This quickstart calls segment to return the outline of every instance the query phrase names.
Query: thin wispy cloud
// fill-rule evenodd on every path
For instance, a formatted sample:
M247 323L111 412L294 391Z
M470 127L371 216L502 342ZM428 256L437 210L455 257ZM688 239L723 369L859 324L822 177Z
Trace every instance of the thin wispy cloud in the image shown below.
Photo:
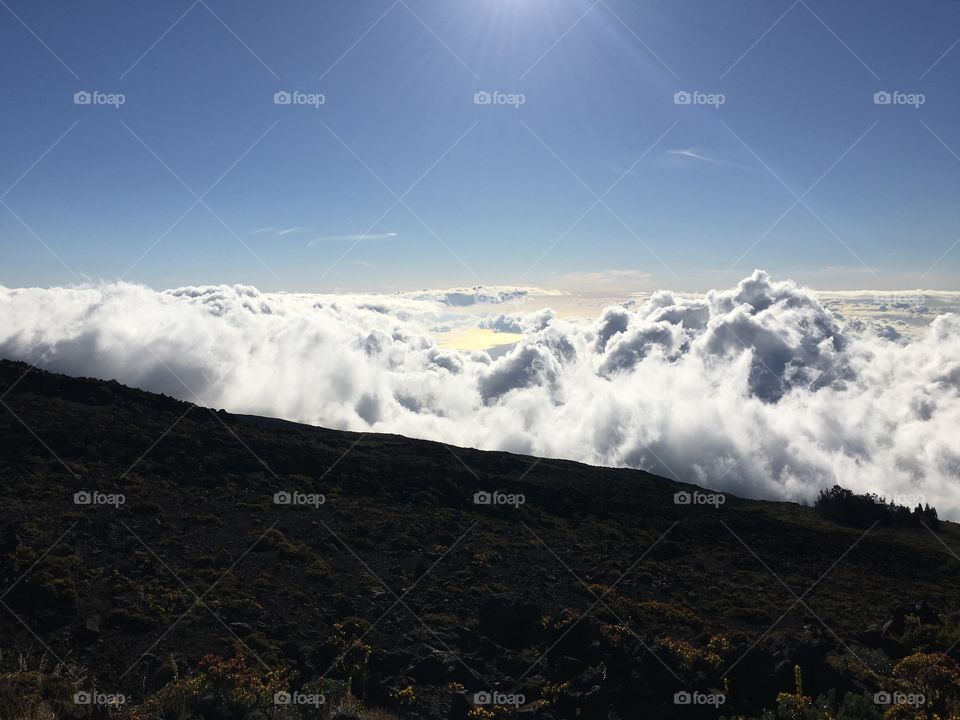
M309 231L305 228L296 226L272 226L261 228L248 232L252 235L268 235L274 237L282 237L296 233L303 233Z
M634 285L638 283L651 281L653 277L650 272L633 269L607 269L609 270L571 272L560 275L557 279L562 285L574 285L586 288L593 288L599 286L625 286Z
M339 242L348 241L352 242L384 240L397 237L399 233L393 232L388 233L368 234L351 234L323 236L312 239L308 244L311 246L318 243L325 242Z
M688 148L686 149L672 149L665 151L669 155L683 157L700 162L752 171L756 168L723 160L704 154L695 148Z
M382 233L353 233L329 235L322 235L314 237L307 242L307 246L312 246L319 243L328 242L354 242L387 240L398 236L397 232L386 232ZM302 235L311 233L310 228L298 226L269 226L250 231L249 235L258 235L279 238L283 238L293 235Z

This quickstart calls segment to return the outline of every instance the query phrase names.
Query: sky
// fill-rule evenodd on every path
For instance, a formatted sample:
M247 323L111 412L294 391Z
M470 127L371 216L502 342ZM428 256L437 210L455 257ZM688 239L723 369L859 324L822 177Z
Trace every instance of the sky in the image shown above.
M946 1L835 3L818 0L692 0L359 0L355 2L212 0L149 2L0 0L0 155L0 286L52 286L125 280L158 289L217 283L254 285L264 291L387 291L483 284L525 285L601 293L669 289L694 291L730 287L757 267L818 289L957 289L960 272L960 44L960 4Z

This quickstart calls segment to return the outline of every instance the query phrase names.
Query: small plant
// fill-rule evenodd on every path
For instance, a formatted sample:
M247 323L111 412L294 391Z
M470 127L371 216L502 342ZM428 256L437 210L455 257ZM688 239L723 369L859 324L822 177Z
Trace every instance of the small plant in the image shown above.
M704 649L682 639L676 639L670 636L666 636L659 641L661 646L668 650L680 663L684 669L708 672L719 670L726 654L729 652L731 646L728 640L721 635L713 635Z
M467 716L468 720L496 720L496 716L493 711L482 707L474 707L468 712Z
M17 657L17 667L15 671L0 674L0 718L14 720L54 720L58 714L58 710L71 704L74 694L79 691L85 689L86 677L85 673L72 665L58 663L51 665L45 655L41 658L34 669L30 669L30 664L25 656L21 655Z
M327 641L328 650L336 657L334 668L339 670L349 679L359 681L361 679L372 651L372 647L361 640L364 634L362 621L356 620L346 620L333 625L333 633Z
M418 702L418 699L412 686L408 686L391 694L393 698L401 708L412 708L416 706Z
M776 716L780 720L802 720L805 714L804 712L810 705L813 700L809 697L804 695L802 689L802 672L799 665L795 665L794 670L794 679L795 685L793 693L782 692L778 694Z

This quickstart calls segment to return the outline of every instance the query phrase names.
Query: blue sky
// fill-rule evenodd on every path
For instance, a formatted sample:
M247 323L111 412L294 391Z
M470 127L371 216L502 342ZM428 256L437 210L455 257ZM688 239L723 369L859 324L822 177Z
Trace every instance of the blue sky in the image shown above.
M960 4L899 2L603 0L358 0L354 2L211 0L65 3L5 0L0 3L0 143L0 283L9 287L120 279L162 288L188 284L249 283L266 290L387 290L470 284L531 284L610 292L665 287L688 290L728 286L756 266L823 289L957 289L960 272L960 44ZM274 104L275 92L323 95L323 104ZM480 90L522 96L523 104L474 104ZM677 92L720 94L723 104L675 104ZM103 93L92 104L75 104L75 92ZM875 92L899 93L891 104L875 104ZM123 94L123 105L110 105L109 94Z

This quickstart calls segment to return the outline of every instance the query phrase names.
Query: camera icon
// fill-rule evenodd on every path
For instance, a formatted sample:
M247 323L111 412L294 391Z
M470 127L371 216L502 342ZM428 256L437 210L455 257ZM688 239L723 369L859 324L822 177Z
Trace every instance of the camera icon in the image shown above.
M879 105L888 105L892 103L893 97L891 93L887 91L879 91L874 94L874 104Z
M284 91L279 91L274 93L273 97L273 101L275 105L290 105L292 102L292 96L290 92Z
M893 698L890 692L884 691L880 691L874 694L873 699L874 704L879 705L889 705L893 702Z
M692 702L692 696L690 692L684 691L680 691L675 693L673 698L674 704L679 705L690 705Z
M93 701L93 697L91 693L86 691L80 691L74 694L73 699L74 704L79 705L91 705Z
M492 505L493 497L491 493L484 491L479 491L474 494L473 498L474 504L479 505Z
M293 498L290 492L284 491L280 491L274 494L273 499L274 504L281 505L288 505L292 504Z
M482 691L474 694L473 699L475 705L488 705L492 704L493 700L491 693L486 691Z
M674 494L674 505L687 505L691 504L692 500L692 495L687 491L680 491Z
M73 101L75 105L88 105L92 103L92 96L90 92L84 91L79 91L74 93L73 97Z
M673 97L673 101L675 105L690 105L692 102L692 94L687 91L676 91Z
M279 691L274 694L274 705L290 705L292 702L292 696L289 692L283 691Z
M488 105L492 104L493 98L491 93L487 91L479 91L475 93L474 92L473 101L475 105Z
M91 493L87 491L81 491L74 493L73 498L74 504L79 505L90 505L93 499Z

